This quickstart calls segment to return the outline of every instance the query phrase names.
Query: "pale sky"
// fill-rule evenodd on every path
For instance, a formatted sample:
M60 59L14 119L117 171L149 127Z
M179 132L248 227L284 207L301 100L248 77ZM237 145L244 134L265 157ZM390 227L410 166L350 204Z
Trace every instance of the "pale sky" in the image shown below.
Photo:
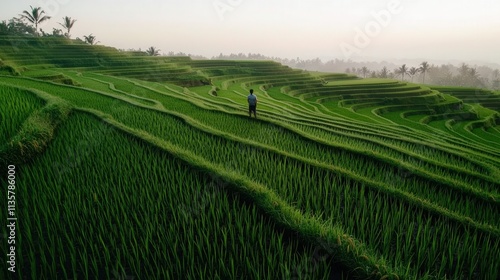
M10 19L32 6L40 6L53 18L41 27L47 32L58 26L64 16L78 19L71 33L73 38L93 33L102 44L123 49L156 47L165 53L172 51L203 55L210 58L221 53L259 53L269 56L309 59L313 58L366 60L403 59L479 61L500 63L500 1L488 0L278 0L98 0L0 0L0 20Z

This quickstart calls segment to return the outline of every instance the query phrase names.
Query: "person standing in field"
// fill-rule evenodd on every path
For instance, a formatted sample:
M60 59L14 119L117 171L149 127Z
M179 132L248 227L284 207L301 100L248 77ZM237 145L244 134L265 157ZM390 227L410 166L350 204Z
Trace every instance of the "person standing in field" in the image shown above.
M253 111L255 118L257 118L256 115L257 97L257 96L253 94L253 89L250 89L250 93L247 98L249 106L249 117L251 117L251 114Z

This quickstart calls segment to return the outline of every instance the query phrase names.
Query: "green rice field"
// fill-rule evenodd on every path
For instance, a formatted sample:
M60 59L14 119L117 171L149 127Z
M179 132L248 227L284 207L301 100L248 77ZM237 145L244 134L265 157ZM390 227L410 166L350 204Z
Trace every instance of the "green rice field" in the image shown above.
M15 229L3 226L0 250L4 257L0 279L394 279L500 279L500 93L481 89L422 85L387 79L363 79L347 74L311 72L291 68L272 61L194 60L188 57L150 57L103 46L89 46L66 38L0 37L0 60L16 71L0 72L0 160L2 193L0 219L7 226L14 221ZM258 97L257 118L249 117L246 97L252 88ZM8 269L14 259L15 273Z

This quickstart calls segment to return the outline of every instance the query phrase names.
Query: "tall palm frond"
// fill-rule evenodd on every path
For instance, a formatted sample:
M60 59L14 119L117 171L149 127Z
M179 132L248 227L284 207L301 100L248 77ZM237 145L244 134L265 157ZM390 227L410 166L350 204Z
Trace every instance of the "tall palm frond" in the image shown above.
M413 78L415 74L416 75L419 71L416 67L411 67L408 72L408 73L411 77L411 82L413 82Z
M409 73L408 72L408 67L407 69L406 64L403 64L402 66L397 69L397 73L401 75L402 77L402 82L404 79L405 74Z
M43 22L48 20L52 17L45 15L44 16L45 12L41 7L34 7L30 6L31 10L31 11L24 10L22 14L20 14L21 19L27 20L29 22L35 27L35 31L38 32L38 25Z
M72 19L71 17L65 16L67 17L63 17L63 23L59 23L61 26L67 30L66 37L70 38L70 30L71 30L73 26L76 21L76 19Z
M420 65L419 70L423 75L423 82L421 83L425 83L425 77L426 71L427 73L430 68L430 67L428 63L428 62L423 61Z
M95 45L100 42L98 41L96 41L96 37L94 35L90 34L91 35L85 36L84 35L85 43L92 45Z
M146 50L146 53L151 56L159 56L159 54L160 50L152 46Z

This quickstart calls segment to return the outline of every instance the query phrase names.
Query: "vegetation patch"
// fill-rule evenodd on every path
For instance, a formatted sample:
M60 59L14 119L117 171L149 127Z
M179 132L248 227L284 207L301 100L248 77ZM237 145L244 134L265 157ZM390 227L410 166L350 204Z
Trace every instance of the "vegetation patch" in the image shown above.
M42 108L32 113L22 125L18 133L0 147L0 163L3 167L9 164L19 165L28 161L44 151L50 141L53 139L57 126L67 118L71 110L68 103L39 91L35 90L30 90L35 94L47 100L47 104Z
M157 48L132 52L97 45L97 38L91 34L80 40L71 40L71 18L65 17L64 34L40 32L34 24L31 36L0 35L1 64L13 66L22 76L14 76L7 68L0 77L1 140L0 164L19 165L21 189L22 205L22 253L19 267L24 273L17 278L113 279L133 277L140 279L422 279L498 279L500 252L500 144L499 94L484 89L410 84L405 66L400 69L401 81L387 78L360 78L354 75L301 71L273 61L195 60L188 57L161 56ZM251 88L258 97L257 118L249 118L247 96ZM0 28L0 33L23 27L14 23ZM422 77L430 70L423 63ZM376 76L366 70L361 75Z

